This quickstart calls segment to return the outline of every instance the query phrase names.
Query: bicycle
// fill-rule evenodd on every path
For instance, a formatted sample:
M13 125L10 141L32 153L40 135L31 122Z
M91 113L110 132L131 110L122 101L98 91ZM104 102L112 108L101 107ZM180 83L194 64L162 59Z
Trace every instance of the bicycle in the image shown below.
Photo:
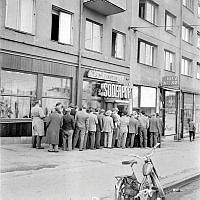
M130 165L132 170L132 175L120 176L116 176L117 182L115 186L115 200L164 200L165 198L165 194L159 180L159 178L153 163L151 159L151 157L156 148L161 144L157 143L150 152L150 153L142 157L137 155L130 154L129 156L132 156L136 158L142 159L144 160L143 169L142 168L143 174L143 179L141 183L139 183L135 175L133 167L138 162L135 160L122 161L123 166L124 165Z

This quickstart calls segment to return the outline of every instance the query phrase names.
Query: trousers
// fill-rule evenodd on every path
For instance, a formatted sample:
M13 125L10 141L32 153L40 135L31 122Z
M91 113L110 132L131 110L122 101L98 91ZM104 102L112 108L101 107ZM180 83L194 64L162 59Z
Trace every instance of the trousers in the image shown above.
M157 143L157 141L158 133L154 132L150 132L150 147L154 147Z
M36 135L38 136L32 136L32 146L33 148L40 147L41 147L41 141L43 136Z
M140 147L145 147L146 149L147 145L147 129L145 128L140 127L139 132L140 143Z
M95 131L90 131L89 133L88 131L90 145L90 149L94 149L95 145Z
M137 134L133 133L128 133L127 138L127 147L133 148L135 141L135 135Z
M125 148L127 136L128 132L120 132L118 137L118 141L117 146L120 147Z
M104 147L106 147L111 148L112 146L112 142L113 132L104 132Z
M86 131L85 129L81 129L77 127L74 134L73 148L75 148L77 144L79 138L80 141L79 146L79 150L83 150L84 142Z
M72 144L73 130L63 130L63 143L64 151L67 151L68 149L68 151L72 150Z

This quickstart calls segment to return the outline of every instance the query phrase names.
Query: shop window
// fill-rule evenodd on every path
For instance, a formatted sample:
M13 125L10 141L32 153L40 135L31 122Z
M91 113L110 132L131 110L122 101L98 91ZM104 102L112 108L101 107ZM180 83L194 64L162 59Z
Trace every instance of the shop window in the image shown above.
M155 46L154 46L151 44L143 41L139 41L138 48L138 62L144 64L151 66L153 66L154 62L154 58Z
M139 3L139 17L148 21L153 24L157 23L156 22L156 14L157 6L152 2L144 0L140 0Z
M46 76L43 76L43 87L42 106L45 110L45 114L49 114L51 111L55 106L57 102L61 102L65 108L66 107L67 107L71 101L71 96L72 90L71 92L72 82L71 84L72 80L69 78L62 78Z
M183 0L183 6L187 7L188 9L193 10L193 0Z
M72 42L72 14L64 12L61 12L60 10L53 7L52 15L52 19L51 36L51 40L57 41L64 44L71 44Z
M200 62L197 62L197 79L199 79L200 81Z
M11 28L24 32L31 33L33 33L34 17L34 0L7 0L6 3L6 17L5 26Z
M174 31L175 18L171 13L167 12L165 14L165 30L168 32L173 33Z
M167 50L165 50L165 70L172 71L174 71L174 66L175 54Z
M137 86L133 86L132 94L132 98L133 104L132 102L133 108L138 108L139 106L139 87Z
M86 49L98 52L101 52L101 40L102 40L101 38L102 26L96 23L86 20L86 24L85 41L85 47Z
M140 106L142 108L148 107L149 108L155 108L156 106L156 90L155 88L147 87L143 87L142 85L141 90Z
M183 75L190 76L192 75L192 61L186 58L182 58L181 70L181 74Z
M1 87L0 116L2 118L30 118L31 100L35 98L36 96L36 75L23 73L19 72L14 72L1 70Z
M82 105L87 107L88 109L89 107L96 108L100 108L102 107L101 102L101 97L99 92L101 91L101 87L100 83L94 82L96 81L85 81L87 80L83 81L83 85L82 100Z
M182 27L182 40L189 43L192 43L192 35L193 29L187 25L185 23Z
M125 35L114 31L112 33L112 56L116 58L123 59L124 59L125 41Z

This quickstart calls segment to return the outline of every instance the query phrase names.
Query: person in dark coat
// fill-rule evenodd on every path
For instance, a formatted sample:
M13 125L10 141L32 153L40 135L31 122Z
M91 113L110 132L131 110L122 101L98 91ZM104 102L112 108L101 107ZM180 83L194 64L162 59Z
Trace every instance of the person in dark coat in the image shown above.
M195 137L195 133L196 129L194 121L192 119L188 119L189 125L189 134L190 142L194 141Z
M69 150L68 151L72 150L72 140L73 134L75 127L75 121L74 117L70 114L71 110L70 108L66 108L68 109L64 109L63 116L63 123L62 127L63 139L63 145L64 151L65 151Z
M102 133L103 125L103 121L105 110L101 109L99 112L99 114L97 114L98 123L97 125L96 138L95 136L96 142L96 147L97 149L101 148L101 138L103 134Z
M157 139L158 143L160 143L159 147L161 147L161 137L163 133L163 127L164 129L163 125L163 121L161 117L160 117L158 113L155 115L157 116L158 124L158 138Z
M56 106L55 110L49 115L47 122L47 134L46 132L47 138L47 142L49 145L49 152L58 152L59 136L60 129L63 123L63 118L61 113L62 109L62 107L61 103L57 103Z
M150 147L152 147L156 145L157 143L158 131L159 133L158 121L156 117L156 116L155 112L153 115L152 113L152 116L149 121L149 125L150 139Z

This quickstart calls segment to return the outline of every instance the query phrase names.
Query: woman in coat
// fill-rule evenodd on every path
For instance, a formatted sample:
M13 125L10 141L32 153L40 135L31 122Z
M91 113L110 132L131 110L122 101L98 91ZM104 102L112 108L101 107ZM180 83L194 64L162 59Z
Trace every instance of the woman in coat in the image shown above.
M43 120L45 116L43 110L40 106L40 102L41 103L39 100L34 101L35 105L31 110L32 124L32 147L35 148L39 149L43 149L45 147L41 147L41 142L42 138L44 135L44 122Z
M61 113L62 107L61 103L57 103L56 106L55 111L50 114L47 121L47 133L46 131L47 138L47 142L49 145L49 152L58 152L59 136L60 129L62 125L63 121L63 118Z

